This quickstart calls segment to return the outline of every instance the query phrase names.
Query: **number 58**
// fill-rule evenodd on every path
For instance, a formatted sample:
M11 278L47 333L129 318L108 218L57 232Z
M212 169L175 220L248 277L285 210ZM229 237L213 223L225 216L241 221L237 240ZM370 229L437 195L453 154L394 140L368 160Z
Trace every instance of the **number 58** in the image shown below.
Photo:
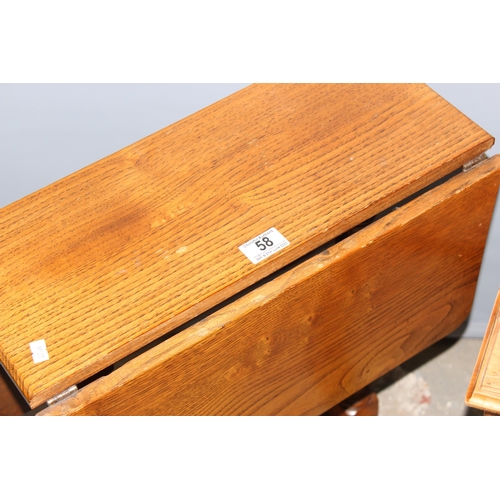
M269 247L273 246L273 242L267 237L263 237L261 242L261 240L254 242L261 252L262 251L266 250L267 247Z

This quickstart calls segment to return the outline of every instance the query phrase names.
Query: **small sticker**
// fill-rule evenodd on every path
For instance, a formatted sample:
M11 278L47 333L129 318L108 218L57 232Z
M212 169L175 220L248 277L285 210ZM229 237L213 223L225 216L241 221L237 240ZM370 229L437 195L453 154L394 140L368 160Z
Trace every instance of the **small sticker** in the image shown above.
M49 357L45 342L43 339L36 341L30 343L30 348L32 355L34 363L38 363L49 360Z
M276 228L270 228L270 229L238 247L241 252L255 265L277 252L291 244Z

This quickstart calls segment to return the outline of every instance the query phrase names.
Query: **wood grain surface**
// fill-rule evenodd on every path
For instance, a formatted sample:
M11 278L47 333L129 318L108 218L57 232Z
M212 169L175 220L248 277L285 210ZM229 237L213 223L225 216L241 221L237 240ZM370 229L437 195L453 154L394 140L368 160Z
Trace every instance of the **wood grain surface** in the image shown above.
M125 364L114 372L85 387L75 395L40 413L44 415L217 415L225 414L282 415L321 414L452 331L466 319L471 307L487 234L500 179L500 157L496 157L468 172L462 173L245 295L212 315Z
M424 85L314 85L257 85L249 87L50 186L0 210L0 359L33 407L71 385L81 381L313 249L441 177L491 147L493 138ZM288 247L255 266L238 250L239 246L273 226L292 243ZM28 344L44 339L51 359L34 365Z
M500 289L499 289L481 347L466 396L466 404L490 413L500 414Z

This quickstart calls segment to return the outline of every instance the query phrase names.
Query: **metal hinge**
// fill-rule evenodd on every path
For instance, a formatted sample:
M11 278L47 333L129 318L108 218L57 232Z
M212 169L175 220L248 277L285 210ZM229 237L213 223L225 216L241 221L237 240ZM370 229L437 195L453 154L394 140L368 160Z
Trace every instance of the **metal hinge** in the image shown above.
M464 164L462 168L464 172L466 172L478 166L479 164L488 159L488 157L486 153L482 153L482 154L470 161Z
M51 406L60 401L74 394L79 390L75 384L67 389L47 400L47 405Z

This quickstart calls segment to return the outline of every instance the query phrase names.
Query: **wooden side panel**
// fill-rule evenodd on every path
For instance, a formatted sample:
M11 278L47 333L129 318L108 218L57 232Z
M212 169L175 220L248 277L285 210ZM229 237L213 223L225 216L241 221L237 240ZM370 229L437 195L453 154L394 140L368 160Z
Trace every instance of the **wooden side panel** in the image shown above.
M32 406L85 379L350 228L436 180L491 147L493 138L425 85L258 85L249 87L0 211L0 358ZM289 246L254 266L237 247L274 226L291 242ZM50 360L33 364L29 344L44 339Z
M2 366L0 366L0 416L18 416L22 415L30 409L29 407L7 374Z
M467 393L466 398L466 404L473 407L483 410L488 413L500 414L500 291L499 289L493 308L492 312L478 357Z
M45 415L68 414L87 415L110 414L184 415L249 414L320 414L458 327L466 319L471 306L500 176L499 156L472 170L461 174L238 300L126 364L113 373L87 386L74 396L40 413Z

